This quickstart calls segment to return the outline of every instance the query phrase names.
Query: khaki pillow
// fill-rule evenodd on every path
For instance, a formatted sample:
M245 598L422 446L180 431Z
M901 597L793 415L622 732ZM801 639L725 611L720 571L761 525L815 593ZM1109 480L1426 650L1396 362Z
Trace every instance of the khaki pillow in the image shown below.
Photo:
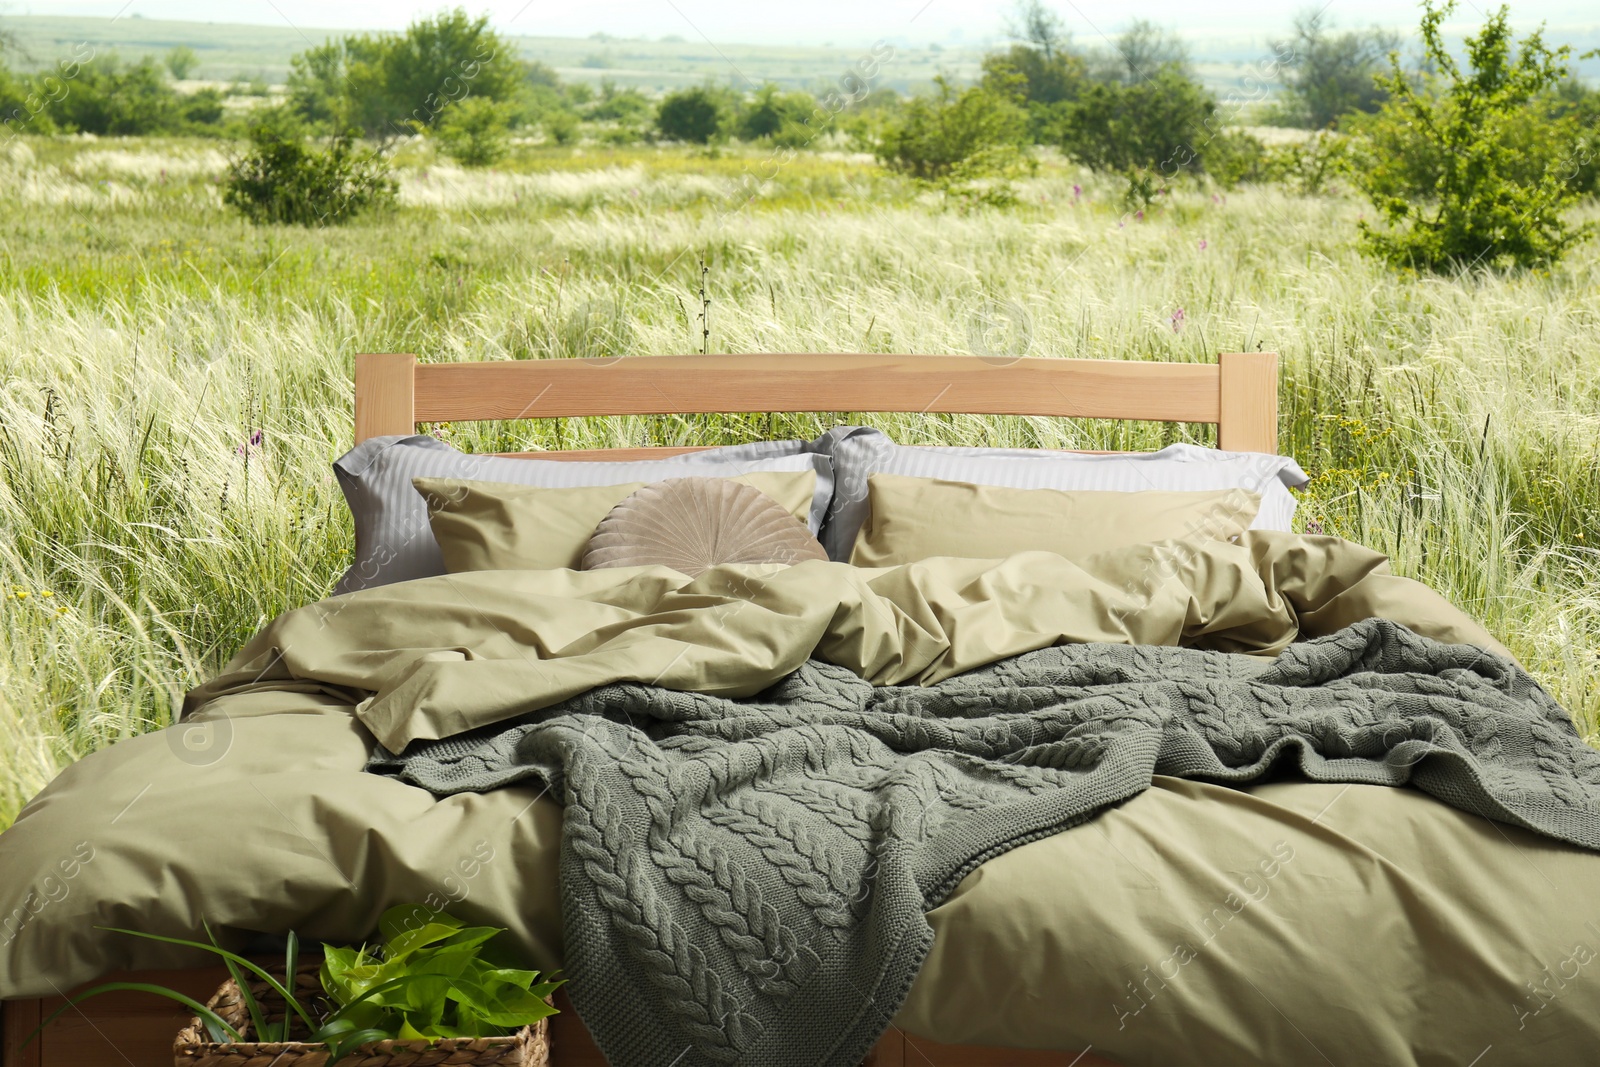
M1001 558L1024 551L1050 551L1073 560L1131 544L1172 539L1230 540L1249 528L1260 506L1260 495L1237 489L1196 492L1140 491L1068 491L1049 489L1021 489L874 473L868 480L869 517L856 538L851 563L865 567L887 567L939 556Z
M412 482L428 503L430 525L449 573L495 569L578 569L586 546L598 525L616 505L648 483L634 482L615 485L562 488L524 486L462 479L418 478ZM810 471L757 471L731 479L751 486L767 495L804 523L812 504L817 474Z
M773 563L792 565L808 559L827 560L827 555L805 524L767 495L753 487L726 478L676 478L646 485L613 508L597 527L583 554L583 570L655 565L666 566L694 578L713 566L732 563Z

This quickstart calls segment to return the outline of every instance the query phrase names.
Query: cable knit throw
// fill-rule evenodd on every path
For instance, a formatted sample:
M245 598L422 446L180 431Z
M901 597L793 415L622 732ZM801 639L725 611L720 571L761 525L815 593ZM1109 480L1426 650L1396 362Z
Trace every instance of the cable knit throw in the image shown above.
M1600 848L1600 754L1582 743L1566 714L1517 665L1470 646L1433 643L1392 622L1370 620L1292 647L1273 660L1200 650L1099 644L1065 645L1019 656L930 686L872 687L847 670L814 660L754 699L734 700L630 684L608 685L516 722L449 739L416 743L398 758L380 749L368 767L440 793L486 790L530 778L542 779L567 806L561 867L567 969L573 1001L611 1063L628 1067L740 1064L755 1067L855 1067L898 1009L932 942L925 914L986 858L1078 823L1148 787L1153 773L1247 783L1285 762L1311 780L1415 786L1454 806L1590 848Z

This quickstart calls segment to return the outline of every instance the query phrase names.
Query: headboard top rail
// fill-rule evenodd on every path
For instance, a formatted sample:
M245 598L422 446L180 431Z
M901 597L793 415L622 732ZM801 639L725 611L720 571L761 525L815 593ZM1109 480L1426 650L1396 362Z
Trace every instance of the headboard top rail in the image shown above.
M414 432L415 423L587 416L828 411L992 414L1214 423L1221 449L1277 452L1277 357L1270 353L1221 354L1216 364L1025 357L1010 359L958 355L783 354L644 356L598 360L552 359L456 363L419 363L407 354L363 354L356 357L356 438Z

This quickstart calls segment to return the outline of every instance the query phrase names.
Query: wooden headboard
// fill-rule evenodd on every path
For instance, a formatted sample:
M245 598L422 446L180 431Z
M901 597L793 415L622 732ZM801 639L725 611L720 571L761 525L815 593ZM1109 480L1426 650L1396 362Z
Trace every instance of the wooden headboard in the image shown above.
M355 425L357 443L372 436L415 433L416 423L617 415L796 412L911 412L1020 415L1209 423L1218 425L1218 447L1232 451L1277 452L1277 356L1271 353L1220 354L1217 364L1174 363L1027 357L1002 360L974 356L851 354L770 354L619 357L605 360L557 359L422 364L409 354L364 354L356 356ZM697 450L690 448L638 448L526 453L544 458L650 458Z

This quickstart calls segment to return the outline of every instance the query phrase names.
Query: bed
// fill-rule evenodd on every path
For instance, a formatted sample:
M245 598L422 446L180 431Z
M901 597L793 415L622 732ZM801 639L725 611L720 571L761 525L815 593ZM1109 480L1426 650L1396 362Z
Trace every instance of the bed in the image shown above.
M1168 775L1093 819L994 855L975 868L928 915L934 942L908 994L865 1062L881 1065L1066 1065L1105 1063L1569 1063L1600 1041L1600 985L1590 968L1600 933L1578 903L1600 878L1600 854L1448 806L1412 788L1300 780L1280 774L1242 786ZM65 990L117 965L176 966L193 961L107 945L87 927L113 919L126 926L174 896L223 907L222 927L350 940L370 929L378 899L352 900L362 870L381 873L391 902L443 891L454 904L504 924L544 967L561 962L560 902L546 869L561 834L562 809L529 785L444 797L362 771L371 738L341 697L298 691L292 709L272 693L245 693L226 715L230 757L204 767L179 757L171 735L135 738L67 770L0 840L0 862L10 862L0 915L27 914L8 934L0 991L6 994L3 1067L99 1062L166 1063L179 1017L136 998L90 1004L25 1050L20 1039ZM940 356L822 355L697 356L472 364L420 364L406 354L357 357L356 441L413 433L418 422L688 413L864 411L997 414L1214 423L1222 450L1276 453L1276 358L1266 353L1223 354L1216 365ZM1443 604L1394 610L1439 639L1499 647ZM568 1067L605 1062L573 1011L555 1018L553 1063ZM529 460L636 461L692 448L524 454ZM209 828L194 815L237 793L253 819ZM163 978L202 994L217 985L216 972L165 970ZM58 890L40 895L10 873L32 865L45 878L55 863ZM1350 585L1399 583L1371 565Z

